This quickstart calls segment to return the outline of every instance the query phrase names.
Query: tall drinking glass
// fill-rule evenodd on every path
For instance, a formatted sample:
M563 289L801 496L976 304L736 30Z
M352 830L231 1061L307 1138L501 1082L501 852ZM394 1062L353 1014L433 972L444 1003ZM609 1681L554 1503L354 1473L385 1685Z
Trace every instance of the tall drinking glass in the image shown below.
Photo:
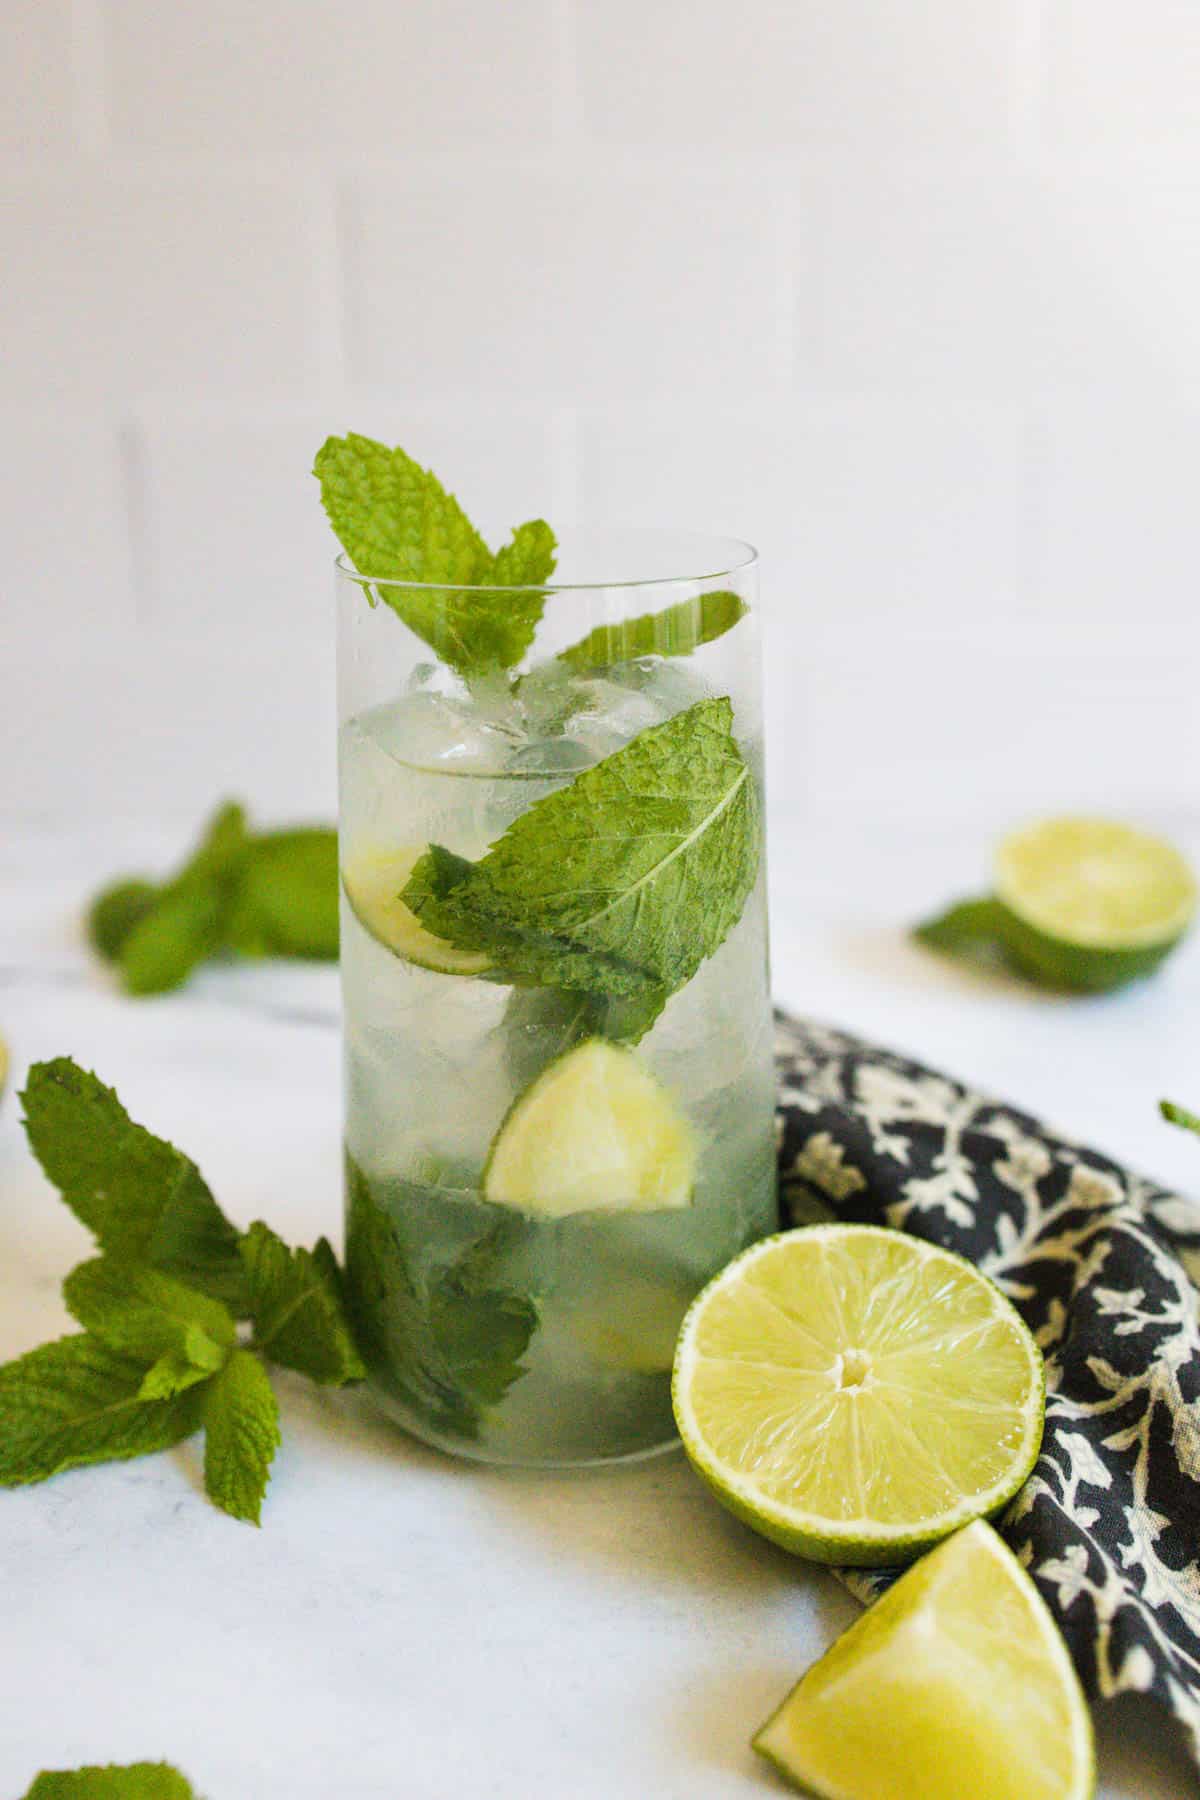
M375 1394L400 1425L436 1446L477 1459L532 1465L578 1464L645 1454L674 1440L669 1379L675 1335L691 1298L741 1248L775 1227L774 1087L762 838L762 760L755 552L737 542L666 533L581 534L561 545L554 581L540 590L435 588L377 580L339 559L339 736L348 1300ZM517 667L455 670L455 621L515 608L528 620L533 643ZM450 661L436 660L429 640L450 644Z

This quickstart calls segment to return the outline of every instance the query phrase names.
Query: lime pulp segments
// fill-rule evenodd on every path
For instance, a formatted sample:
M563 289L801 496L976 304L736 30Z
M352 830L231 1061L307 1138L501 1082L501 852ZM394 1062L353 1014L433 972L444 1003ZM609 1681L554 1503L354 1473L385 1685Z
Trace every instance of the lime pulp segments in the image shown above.
M759 1532L812 1561L879 1566L904 1563L975 1517L994 1515L1012 1499L1032 1469L1042 1437L1045 1377L1041 1354L1018 1313L995 1285L964 1259L919 1239L882 1227L834 1224L805 1227L760 1242L732 1262L696 1299L680 1330L672 1394L681 1438L694 1467L722 1502Z
M691 1200L696 1168L696 1145L692 1128L662 1084L632 1051L599 1039L589 1039L556 1059L518 1098L493 1142L483 1176L484 1198L546 1217L592 1210L646 1211L686 1206Z
M1063 1639L1028 1574L990 1526L978 1521L956 1534L911 1568L811 1667L756 1737L753 1746L787 1778L822 1800L1065 1800L1087 1800L1094 1790L1094 1749L1089 1711Z

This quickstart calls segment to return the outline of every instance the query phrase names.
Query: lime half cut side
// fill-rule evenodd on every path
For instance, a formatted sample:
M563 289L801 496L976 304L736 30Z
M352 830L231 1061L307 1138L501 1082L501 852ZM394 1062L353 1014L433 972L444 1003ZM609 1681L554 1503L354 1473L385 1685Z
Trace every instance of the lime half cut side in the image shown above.
M592 1210L643 1211L682 1207L690 1203L695 1176L696 1150L693 1129L665 1088L633 1052L600 1039L590 1039L557 1058L518 1098L492 1144L483 1179L484 1198L548 1218Z
M1012 959L1035 979L1085 991L1105 991L1152 972L1189 929L1196 907L1196 883L1187 861L1170 844L1121 823L1089 818L1055 818L1027 827L1003 839L996 856L994 882L1002 940Z
M400 896L426 845L358 849L346 858L341 880L351 907L363 928L387 950L401 959L434 972L462 976L478 976L489 968L489 958L481 952L462 950L426 930Z
M699 1296L683 1323L675 1360L673 1395L680 1435L692 1464L722 1502L758 1531L800 1555L822 1562L883 1566L903 1563L976 1517L993 1515L1015 1495L1033 1466L1042 1437L1045 1383L1042 1356L1020 1316L995 1285L964 1259L923 1241L882 1227L832 1224L802 1228L762 1241L733 1261Z
M909 1570L813 1665L753 1741L756 1749L806 1793L828 1800L1073 1800L1088 1800L1094 1791L1094 1751L1090 1714L1064 1641L1031 1579L991 1527L979 1521L963 1529Z

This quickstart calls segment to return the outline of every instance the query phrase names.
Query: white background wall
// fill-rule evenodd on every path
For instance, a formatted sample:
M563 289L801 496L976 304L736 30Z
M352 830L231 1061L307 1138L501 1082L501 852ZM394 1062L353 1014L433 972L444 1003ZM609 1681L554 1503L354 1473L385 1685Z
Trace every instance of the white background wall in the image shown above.
M999 821L1064 802L1172 818L1191 809L1200 761L1200 506L1200 8L1188 0L646 0L187 0L2 0L0 7L0 390L5 416L0 504L0 809L47 818L196 817L225 789L280 815L332 810L330 541L307 468L326 431L353 427L399 441L443 473L490 531L540 510L554 521L690 524L749 537L761 546L768 608L772 802L777 847L819 824L988 835Z

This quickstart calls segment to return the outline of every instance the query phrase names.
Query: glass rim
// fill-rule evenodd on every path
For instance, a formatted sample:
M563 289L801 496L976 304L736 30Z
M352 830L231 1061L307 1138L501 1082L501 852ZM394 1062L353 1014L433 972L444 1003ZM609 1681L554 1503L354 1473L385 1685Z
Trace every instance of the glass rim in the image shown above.
M619 580L559 581L505 585L490 583L429 582L397 577L383 577L361 572L352 563L344 549L334 559L334 567L339 574L357 585L434 592L472 593L571 592L627 591L697 584L741 575L756 566L759 560L758 549L743 539L711 536L703 533L685 533L698 544L721 545L740 554L733 561L727 556L715 558L719 566L687 573ZM661 538L673 534L651 528L621 532L626 537Z

